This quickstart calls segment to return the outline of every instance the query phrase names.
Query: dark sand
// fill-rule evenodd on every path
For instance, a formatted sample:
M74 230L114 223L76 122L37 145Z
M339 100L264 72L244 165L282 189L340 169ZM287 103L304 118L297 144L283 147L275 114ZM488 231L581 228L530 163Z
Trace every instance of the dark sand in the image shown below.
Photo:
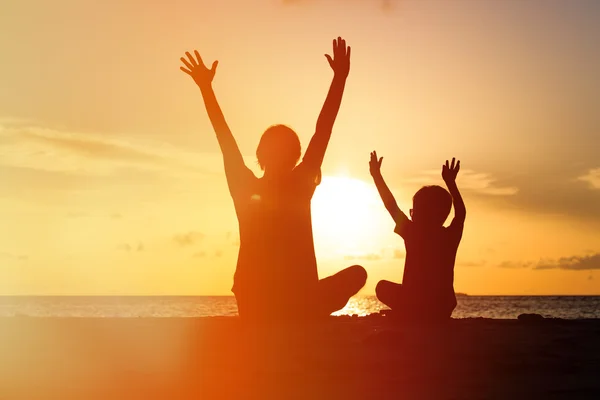
M376 315L367 317L331 317L327 322L301 327L275 325L258 329L244 328L236 317L188 319L165 318L116 319L0 318L0 400L79 399L388 399L600 399L600 320L547 320L533 321L474 319L453 320L442 326L412 326L396 324L388 317Z

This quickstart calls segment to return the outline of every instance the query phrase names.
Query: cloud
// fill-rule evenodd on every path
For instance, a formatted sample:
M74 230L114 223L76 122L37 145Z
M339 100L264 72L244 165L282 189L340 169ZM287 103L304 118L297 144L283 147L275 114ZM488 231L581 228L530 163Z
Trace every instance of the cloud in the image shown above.
M9 166L85 174L105 175L118 167L133 166L151 168L156 168L173 164L170 160L152 150L146 145L128 143L124 141L94 135L61 131L37 126L30 126L4 124L0 126L0 152L2 164Z
M588 270L595 270L600 269L600 253L594 253L580 256L579 255L566 257L562 257L557 259L541 259L537 262L531 261L521 262L509 261L505 261L499 264L498 267L503 268L531 268L535 270L540 270L557 269L577 271Z
M174 235L173 239L179 246L184 247L193 245L198 242L204 239L205 235L202 233L194 231L190 231L190 232L183 234Z
M600 190L591 190L595 175L594 171L598 166L597 160L566 160L562 162L550 159L544 166L534 165L526 169L511 169L497 175L503 182L504 186L519 187L518 193L512 196L487 196L485 201L497 208L504 209L508 207L528 213L543 214L550 214L554 217L559 216L571 219L579 219L587 224L600 225ZM589 147L596 148L597 146L590 145ZM588 171L585 175L582 171Z
M404 250L402 249L389 246L389 247L382 248L377 252L359 252L347 254L344 255L344 259L348 261L355 260L371 261L390 260L400 260L405 258L406 254Z
M128 243L123 243L118 245L117 248L118 250L128 252L141 252L145 250L145 247L143 243L139 242L137 245L133 245Z
M29 258L29 256L25 255L21 255L5 252L0 252L0 259L4 258L5 259L11 259L19 261L27 261Z
M21 132L20 137L24 139L48 145L55 148L64 150L90 158L94 158L116 160L122 160L155 164L159 164L166 161L163 157L147 152L126 144L97 139L87 136L61 133L56 131L47 133L42 131L30 130Z
M525 262L505 261L498 264L498 267L503 268L513 269L524 268L529 268L535 265L532 261Z
M382 259L382 255L371 253L367 253L369 254L351 255L347 255L343 258L346 260L360 260L377 261Z
M117 245L117 249L123 251L130 252L132 249L131 245L127 243L124 243Z
M593 270L600 269L600 253L596 253L583 256L577 256L563 257L556 260L544 260L539 262L533 269L552 269L575 270Z
M118 175L124 170L140 170L167 173L176 178L189 174L195 178L198 174L222 174L222 164L220 154L198 154L185 149L172 146L168 143L152 141L129 136L101 135L53 129L32 124L17 123L5 119L0 121L0 165L7 167L22 168L43 171L61 172L82 176L104 177Z
M473 170L461 170L457 179L457 183L461 191L470 191L485 195L498 196L510 196L518 193L519 189L514 186L502 186L497 184L497 180L491 174L472 171ZM430 185L434 184L443 185L442 179L438 170L429 170L424 172L419 176L406 180L406 182L424 185Z
M486 265L488 261L484 260L479 260L481 261L461 261L457 262L457 266L466 267L481 267Z
M577 180L581 181L589 183L588 184L590 189L596 189L594 190L600 189L600 168L596 168L589 170L586 174L577 178Z

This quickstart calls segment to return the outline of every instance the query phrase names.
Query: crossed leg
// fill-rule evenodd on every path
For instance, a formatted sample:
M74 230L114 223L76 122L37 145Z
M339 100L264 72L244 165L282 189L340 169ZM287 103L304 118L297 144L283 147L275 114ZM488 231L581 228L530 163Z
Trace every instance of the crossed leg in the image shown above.
M257 293L253 296L242 296L236 294L239 314L244 320L253 321L302 320L326 317L332 313L343 308L351 297L357 293L366 283L367 273L362 266L354 265L326 278L319 280L314 288L298 290L289 287L276 296L270 296L263 293Z
M318 316L327 316L334 312L344 308L350 298L354 295L365 285L367 277L367 272L361 265L353 265L329 277L319 280L317 288L318 295L315 298L317 302L315 306L315 310Z
M455 296L442 298L438 297L427 297L415 302L415 299L408 298L401 284L383 280L376 285L376 294L378 299L397 313L401 317L413 320L445 320L450 318L454 309L457 306Z
M385 280L381 280L376 287L376 295L378 300L393 310L400 310L403 308L402 293L402 285L397 283L392 282Z

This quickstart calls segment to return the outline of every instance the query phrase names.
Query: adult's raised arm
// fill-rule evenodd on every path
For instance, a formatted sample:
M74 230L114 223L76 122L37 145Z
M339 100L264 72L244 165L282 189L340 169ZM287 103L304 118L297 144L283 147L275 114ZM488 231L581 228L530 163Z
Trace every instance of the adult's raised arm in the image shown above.
M333 58L327 54L325 55L330 65L334 72L334 76L327 96L320 114L317 121L315 133L312 138L303 159L303 164L314 170L319 170L322 164L324 157L331 135L333 126L341 104L342 99L347 77L349 73L351 48L346 46L346 42L339 36L333 43Z
M200 89L208 115L216 135L223 157L225 169L228 180L230 180L244 171L249 171L246 167L243 158L233 135L227 123L219 105L212 87L212 82L218 65L218 61L214 61L210 70L205 66L198 51L194 51L195 57L187 51L186 53L187 59L183 57L180 59L186 67L179 67L184 72L192 77Z

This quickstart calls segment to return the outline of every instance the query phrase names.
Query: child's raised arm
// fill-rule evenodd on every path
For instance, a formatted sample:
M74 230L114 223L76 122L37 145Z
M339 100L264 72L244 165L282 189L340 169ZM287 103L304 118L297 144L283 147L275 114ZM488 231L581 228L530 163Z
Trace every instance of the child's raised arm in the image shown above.
M384 157L378 158L376 151L370 152L370 163L369 161L370 172L379 193L386 208L396 223L398 227L401 227L410 221L406 215L401 211L394 197L381 174L381 166L383 158Z
M450 226L463 225L466 217L466 207L456 183L456 178L460 168L460 161L456 161L453 157L451 164L447 159L445 165L442 166L442 176L452 197L453 201L455 216Z

